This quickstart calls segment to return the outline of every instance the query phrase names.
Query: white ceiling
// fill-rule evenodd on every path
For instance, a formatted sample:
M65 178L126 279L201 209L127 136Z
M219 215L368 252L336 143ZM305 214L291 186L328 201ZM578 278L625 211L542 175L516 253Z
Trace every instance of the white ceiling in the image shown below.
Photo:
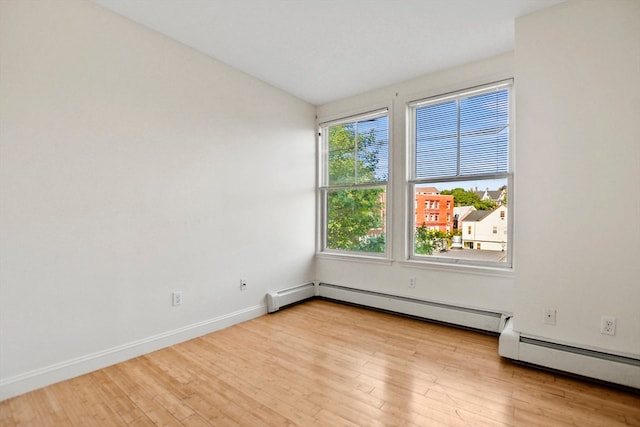
M98 4L157 31L313 104L318 105L425 74L509 51L514 47L514 18L559 3L563 0L91 0Z

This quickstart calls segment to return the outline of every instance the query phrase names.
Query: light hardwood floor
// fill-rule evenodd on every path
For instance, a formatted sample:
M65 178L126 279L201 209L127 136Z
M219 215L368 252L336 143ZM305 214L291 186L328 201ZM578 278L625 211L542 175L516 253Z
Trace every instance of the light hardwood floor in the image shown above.
M496 337L324 301L315 300L67 381L0 402L0 426L284 426L288 425L313 426L594 426L640 425L640 395L521 366L502 359L497 353Z

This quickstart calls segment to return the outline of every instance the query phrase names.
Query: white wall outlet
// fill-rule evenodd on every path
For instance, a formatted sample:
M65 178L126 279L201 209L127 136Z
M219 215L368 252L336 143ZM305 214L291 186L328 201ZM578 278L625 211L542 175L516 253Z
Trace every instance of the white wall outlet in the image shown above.
M183 291L174 291L172 294L172 305L175 306L181 305L183 301L182 292Z
M552 308L545 308L544 311L544 324L551 325L556 325L556 309Z
M616 319L615 317L607 316L602 316L601 319L601 328L600 330L601 334L611 335L615 335L616 331Z
M247 283L246 279L240 279L240 290L243 291L247 289Z
M409 278L409 288L415 288L416 286L416 278L417 277L413 276Z

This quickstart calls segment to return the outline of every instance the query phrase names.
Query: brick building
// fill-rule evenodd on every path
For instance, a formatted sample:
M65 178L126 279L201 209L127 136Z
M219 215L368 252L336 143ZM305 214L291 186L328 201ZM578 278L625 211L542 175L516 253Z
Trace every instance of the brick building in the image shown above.
M425 225L428 229L439 230L443 232L449 232L453 231L453 223L454 217L453 213L454 205L454 199L453 195L441 195L436 187L418 187L415 193L415 225L418 227Z

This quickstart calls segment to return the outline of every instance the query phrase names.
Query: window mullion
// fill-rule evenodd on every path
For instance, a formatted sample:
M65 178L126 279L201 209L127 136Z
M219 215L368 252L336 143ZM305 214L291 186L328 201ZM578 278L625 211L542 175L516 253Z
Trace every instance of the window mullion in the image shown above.
M456 176L461 176L461 169L460 165L461 159L461 144L460 137L461 133L460 112L460 102L459 98L456 102L456 112L457 118L456 116L457 129L456 133L457 143L457 147L456 172Z
M358 141L359 137L358 128L358 122L355 122L355 126L354 147L354 184L358 184L359 182L359 178L358 157Z

